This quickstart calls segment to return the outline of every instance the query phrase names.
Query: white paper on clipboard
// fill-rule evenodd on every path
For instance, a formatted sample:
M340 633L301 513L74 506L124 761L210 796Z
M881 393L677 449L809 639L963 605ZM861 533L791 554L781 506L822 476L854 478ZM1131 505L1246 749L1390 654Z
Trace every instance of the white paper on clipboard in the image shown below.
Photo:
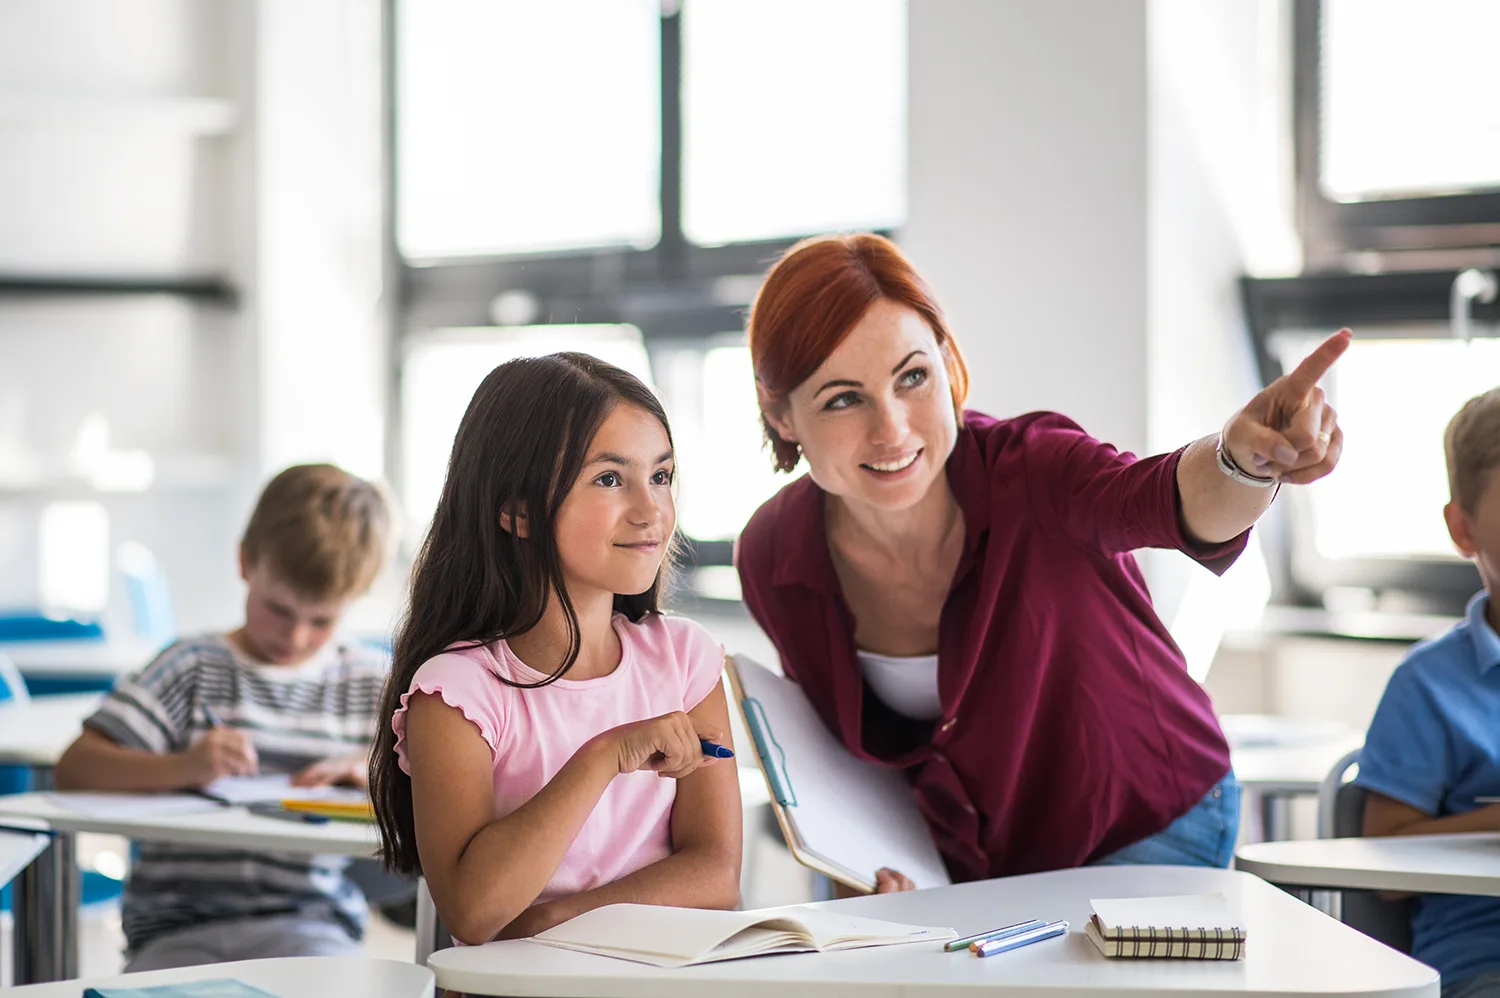
M799 861L853 887L872 891L877 869L887 866L908 876L920 890L952 883L909 786L899 771L856 758L829 732L797 684L738 654L728 662L736 703L745 721L793 854Z

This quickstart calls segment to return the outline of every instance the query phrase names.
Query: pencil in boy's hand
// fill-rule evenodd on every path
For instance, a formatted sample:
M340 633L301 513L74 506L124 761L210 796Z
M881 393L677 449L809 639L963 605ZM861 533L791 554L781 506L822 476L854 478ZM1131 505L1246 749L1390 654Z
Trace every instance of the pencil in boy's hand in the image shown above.
M700 738L700 744L703 754L710 757L722 759L734 758L734 752L730 749L713 742L707 739Z

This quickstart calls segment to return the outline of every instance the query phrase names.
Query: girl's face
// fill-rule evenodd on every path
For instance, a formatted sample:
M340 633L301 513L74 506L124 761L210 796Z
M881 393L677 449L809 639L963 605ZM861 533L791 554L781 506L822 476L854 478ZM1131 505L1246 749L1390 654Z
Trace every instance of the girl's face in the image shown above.
M571 596L577 601L585 590L634 596L651 588L656 579L675 528L675 506L672 491L674 460L667 434L656 417L634 406L619 403L607 417L592 441L581 473L562 503L555 524L556 543Z
M885 510L907 509L922 499L943 470L957 439L957 423L944 357L930 326L914 310L886 299L877 300L822 365L779 404L765 407L766 416L782 438L799 443L813 479L827 493Z

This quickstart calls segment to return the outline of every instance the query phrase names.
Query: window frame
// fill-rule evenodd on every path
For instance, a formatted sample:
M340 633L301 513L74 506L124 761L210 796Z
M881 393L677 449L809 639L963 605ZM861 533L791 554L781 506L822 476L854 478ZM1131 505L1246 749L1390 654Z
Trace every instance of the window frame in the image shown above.
M390 372L391 426L400 424L401 359L408 339L438 327L494 325L490 305L502 292L524 292L536 303L536 316L528 325L629 324L639 329L649 352L655 345L709 343L726 332L743 331L752 297L767 267L808 233L775 239L706 246L691 243L682 227L683 171L682 10L691 0L661 0L661 87L660 240L646 249L619 246L474 257L411 260L401 253L396 229L398 190L396 147L399 137L397 3L417 0L385 0L384 76L385 80L386 268L391 354ZM733 542L683 537L684 566L732 564ZM398 483L403 473L399 431L388 434L387 464ZM890 237L891 229L872 229Z
M1494 265L1494 247L1500 244L1500 190L1456 194L1387 198L1345 203L1328 198L1321 187L1321 142L1323 115L1321 83L1323 0L1294 0L1293 39L1293 96L1294 164L1297 219L1309 271L1345 269L1352 255L1374 252L1397 258L1412 256L1419 265L1440 266L1438 254L1478 250L1482 256L1474 262ZM1483 247L1491 247L1490 256L1483 256Z

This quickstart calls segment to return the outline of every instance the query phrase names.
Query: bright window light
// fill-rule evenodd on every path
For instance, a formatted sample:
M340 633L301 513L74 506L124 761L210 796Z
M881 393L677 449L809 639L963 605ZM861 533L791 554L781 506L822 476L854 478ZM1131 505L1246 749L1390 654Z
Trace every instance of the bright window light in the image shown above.
M1346 202L1398 195L1439 194L1500 187L1500 107L1493 99L1496 74L1495 44L1500 35L1500 4L1488 0L1324 0L1322 11L1322 185L1329 196Z
M735 538L757 508L794 477L774 472L764 443L748 347L741 345L716 346L705 351L685 350L676 354L665 373L664 388L678 452L679 526L685 534L701 540L726 540Z
M401 377L403 485L403 500L412 524L426 525L437 506L456 432L475 390L494 367L509 360L564 351L585 352L631 372L648 385L652 385L650 365L639 330L629 325L551 325L547 326L454 328L433 331L413 338L408 344Z
M906 100L907 57L905 0L691 0L683 6L684 229L692 242L709 245L843 229L895 227L905 220Z
M39 557L39 590L42 606L50 611L90 614L101 612L108 604L110 575L109 516L103 504L92 501L53 501L42 507L38 535Z
M408 258L427 259L599 246L654 244L660 233L660 10L658 0L404 0L397 5L397 230L401 250Z
M1446 339L1357 339L1322 382L1346 436L1337 471L1305 489L1311 501L1316 549L1325 558L1456 557L1441 511L1450 496L1442 441L1446 425L1466 400L1500 384L1500 341L1480 338L1468 343ZM1276 336L1271 345L1288 371L1321 341L1321 336Z

